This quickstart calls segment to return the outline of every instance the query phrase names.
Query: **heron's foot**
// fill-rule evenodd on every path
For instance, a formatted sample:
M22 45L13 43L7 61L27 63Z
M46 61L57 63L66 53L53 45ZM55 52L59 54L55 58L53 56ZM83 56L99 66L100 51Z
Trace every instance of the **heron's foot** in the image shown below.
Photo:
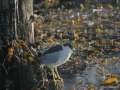
M62 78L58 77L60 78L54 78L51 80L56 81L64 82Z
M56 78L55 80L62 82L64 82L63 78Z
M60 78L60 80L63 84L64 82L63 78Z
M57 80L61 80L62 79L59 74L60 73L55 73L55 79Z

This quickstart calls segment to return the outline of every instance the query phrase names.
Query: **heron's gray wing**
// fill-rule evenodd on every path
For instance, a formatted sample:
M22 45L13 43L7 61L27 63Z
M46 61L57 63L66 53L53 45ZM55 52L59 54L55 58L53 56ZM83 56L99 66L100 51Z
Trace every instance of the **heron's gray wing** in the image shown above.
M52 53L49 54L46 54L42 56L41 56L40 60L41 64L56 64L56 63L59 59L60 55L60 51Z
M60 57L58 61L56 62L57 66L61 65L65 63L67 62L65 61L68 61L70 57L71 56L73 51L68 47L66 46L65 48L63 45L63 49L60 53L60 56L58 57Z
M68 61L72 53L72 50L68 47L64 47L63 45L63 49L60 51L48 54L46 54L40 58L41 62L41 64L51 64L55 66L59 66L63 64L67 61Z

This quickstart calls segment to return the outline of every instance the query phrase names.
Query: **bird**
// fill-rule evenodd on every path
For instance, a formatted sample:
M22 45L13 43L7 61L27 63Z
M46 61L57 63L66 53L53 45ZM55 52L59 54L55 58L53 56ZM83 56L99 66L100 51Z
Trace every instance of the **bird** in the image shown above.
M72 47L72 45L68 44L61 45L60 44L52 46L41 55L40 59L40 63L41 65L45 65L50 68L54 75L55 72L55 74L57 78L57 79L61 79L57 69L57 67L67 62L67 60L68 62L73 52Z

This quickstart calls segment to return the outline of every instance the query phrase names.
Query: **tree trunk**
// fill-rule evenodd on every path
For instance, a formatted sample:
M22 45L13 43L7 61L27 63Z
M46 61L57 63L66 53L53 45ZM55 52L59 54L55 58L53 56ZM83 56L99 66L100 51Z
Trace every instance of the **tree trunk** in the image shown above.
M33 0L0 0L0 35L3 41L5 42L9 39L13 39L15 37L15 33L18 33L18 39L21 39L27 41L29 43L34 43L34 25L30 18L33 14ZM18 6L17 8L16 6L17 10L16 12L15 8L15 1L17 2ZM17 32L13 32L15 31L16 28L17 30ZM16 22L16 26L15 24Z
M33 15L33 0L19 0L19 22L20 20L19 24L20 28L19 33L21 37L19 38L21 38L29 43L34 43L34 25L31 19L31 18Z
M0 90L6 90L6 88L10 90L30 90L33 86L33 80L34 82L32 75L34 74L29 74L32 72L31 65L27 64L22 64L22 62L17 61L18 59L14 57L14 60L12 57L12 64L10 66L5 64L8 64L8 51L7 51L9 43L10 42L14 40L23 40L29 43L33 43L34 39L34 31L33 24L30 19L30 18L33 14L33 0L0 0ZM14 84L12 84L15 86L14 89L7 88L5 85L7 80L11 80ZM2 66L4 63L6 66ZM11 69L6 69L8 67ZM3 72L6 71L7 73ZM20 57L19 57L20 59L22 58ZM15 67L13 65L14 63ZM10 86L11 88L12 86L12 85ZM5 63L3 62L6 61ZM5 69L3 68L5 67ZM15 53L16 55L16 52ZM15 72L12 72L13 71ZM16 88L17 86L17 89Z
M11 27L10 22L12 25L12 19L10 19L11 17L10 12L10 8L8 8L12 5L9 5L9 0L0 0L0 39L2 42L1 41L1 46L4 44L6 44L6 42L11 36L8 34L11 33L12 29L11 31Z

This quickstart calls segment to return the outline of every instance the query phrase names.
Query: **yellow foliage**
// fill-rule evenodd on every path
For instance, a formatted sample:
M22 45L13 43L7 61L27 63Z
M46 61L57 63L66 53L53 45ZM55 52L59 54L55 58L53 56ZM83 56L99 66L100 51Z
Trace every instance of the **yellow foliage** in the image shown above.
M118 82L118 77L115 75L109 75L111 76L107 77L108 78L103 81L103 85L111 85L115 83L117 84Z
M75 24L75 20L72 20L72 24Z
M101 33L103 31L99 28L97 28L96 31L97 33Z
M54 44L54 40L51 38L50 38L47 40L49 45L50 45Z
M80 4L80 9L81 7L80 11L83 11L85 8L83 4Z
M75 40L78 40L79 38L79 36L77 32L74 32L74 36Z
M94 88L90 88L89 90L96 90Z
M94 85L90 84L88 87L88 90L96 90Z
M106 5L109 7L107 8L113 9L113 6L110 4Z

